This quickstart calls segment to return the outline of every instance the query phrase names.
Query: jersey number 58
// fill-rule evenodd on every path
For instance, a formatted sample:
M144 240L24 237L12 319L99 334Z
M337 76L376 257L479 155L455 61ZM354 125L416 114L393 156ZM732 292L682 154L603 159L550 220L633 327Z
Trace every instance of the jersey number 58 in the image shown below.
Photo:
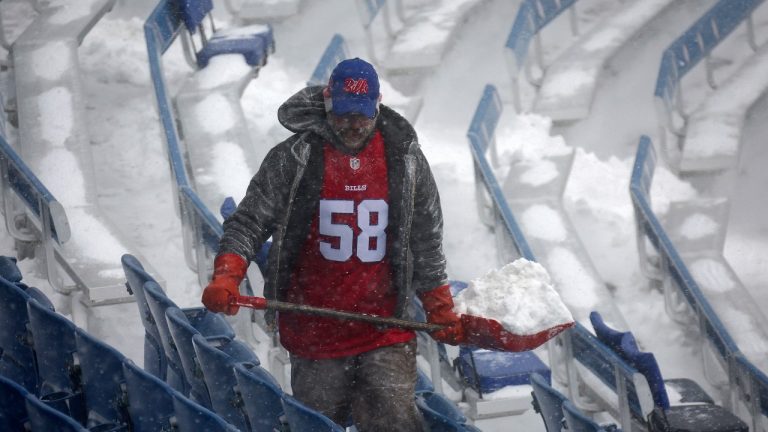
M353 228L346 224L333 223L333 214L354 214L355 201L349 200L321 200L319 208L319 234L327 236L337 237L339 241L338 247L333 247L332 242L320 241L319 249L323 257L333 261L347 261L353 254L353 241L357 257L363 262L376 262L382 260L385 254L386 244L386 234L385 230L388 224L388 203L382 199L362 200L357 207L357 224L361 231L355 240ZM371 216L375 212L377 216L375 224L371 224ZM372 238L377 240L371 243Z

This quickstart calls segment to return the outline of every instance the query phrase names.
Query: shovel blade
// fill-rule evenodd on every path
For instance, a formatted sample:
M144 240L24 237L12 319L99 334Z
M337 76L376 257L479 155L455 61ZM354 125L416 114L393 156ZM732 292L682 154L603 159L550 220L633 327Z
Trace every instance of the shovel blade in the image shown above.
M464 329L466 341L462 344L491 350L519 352L531 350L536 348L563 331L573 326L574 322L562 324L528 335L520 335L507 331L498 321L491 319L470 315L462 314L461 318Z

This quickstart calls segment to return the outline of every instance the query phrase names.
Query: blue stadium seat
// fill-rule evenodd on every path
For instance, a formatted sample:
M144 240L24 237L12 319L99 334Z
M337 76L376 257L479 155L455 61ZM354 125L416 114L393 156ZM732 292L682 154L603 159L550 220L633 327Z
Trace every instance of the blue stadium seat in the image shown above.
M4 256L0 256L0 277L1 277L12 283L19 283L22 279L22 275L16 264L17 261L16 258Z
M532 351L518 352L505 352L481 350L476 350L466 347L461 347L457 362L459 371L468 385L484 394L492 392L511 385L528 385L530 373L538 373L550 380L551 370Z
M123 362L123 373L125 377L128 404L127 409L130 416L132 432L144 432L167 431L172 430L170 419L174 416L173 390L165 383L136 365L131 361L127 359Z
M568 400L567 397L552 387L551 386L549 380L537 373L533 373L529 379L533 388L533 399L534 409L541 414L546 428L547 432L560 432L563 428L563 415L562 406L564 402Z
M213 410L229 423L242 430L250 430L250 422L245 410L240 396L235 390L237 383L234 372L234 367L237 362L248 361L258 365L259 361L254 353L242 342L225 338L214 339L210 338L206 339L201 334L193 335L192 341L209 393Z
M285 415L291 431L332 432L344 432L344 428L335 423L320 413L305 406L290 396L283 394L282 401Z
M38 395L41 400L84 424L86 420L86 412L79 367L75 365L75 354L77 350L75 334L77 327L70 320L35 301L29 301L27 305L30 329L37 363L40 386Z
M472 426L466 424L467 419L454 403L439 393L427 392L416 393L416 404L423 416L431 432L455 432L470 431L477 430Z
M243 55L248 64L255 67L262 66L266 63L268 53L274 51L273 32L271 27L265 26L267 30L250 33L239 32L227 34L215 33L206 40L207 36L201 35L203 45L196 53L198 66L202 68L206 67L210 59L215 55L238 53ZM205 18L210 16L213 9L212 0L184 0L179 4L183 22L191 35L198 32L203 33L202 29Z
M649 385L655 406L665 411L669 409L670 403L666 388L667 380L663 379L660 369L654 355L650 353L640 352L635 339L631 332L619 332L609 327L598 312L594 311L590 313L590 320L598 339L605 344L645 377ZM714 404L713 400L695 381L688 379L675 379L670 381L670 385L682 396L681 402L690 403L703 403Z
M122 365L126 357L110 346L84 331L78 328L76 334L77 356L79 360L82 376L83 388L87 410L87 428L96 428L100 431L120 431L126 429L129 422L129 416L127 410L127 399L123 389L125 381Z
M32 431L59 432L88 432L88 430L76 421L57 410L51 408L31 394L27 394L25 402L31 432ZM109 429L112 431L124 430L128 429Z
M165 354L168 366L168 374L165 381L175 389L185 395L189 395L190 385L185 375L179 352L170 332L166 316L166 310L177 305L171 299L167 297L160 286L153 281L148 281L144 286L145 296L151 313L157 327L162 347ZM213 336L231 338L235 337L234 331L227 321L220 315L212 313L203 307L183 309L189 323L203 335L207 337Z
M238 432L238 429L228 423L215 413L187 398L175 391L173 401L175 414L174 421L178 432Z
M250 421L252 432L271 432L275 430L282 430L280 418L283 413L281 398L283 393L279 385L270 373L258 365L247 362L236 363L234 370L239 390L242 397L246 413Z
M36 394L38 387L37 371L35 364L35 357L27 328L28 322L27 303L31 298L27 292L22 288L4 278L0 278L0 374L14 380L31 393Z
M434 386L430 378L419 368L417 368L417 374L416 393L427 392L434 392Z
M0 431L24 431L24 424L27 419L27 412L25 404L25 399L28 392L16 382L3 376L0 376Z
M146 272L140 262L133 256L129 254L124 254L121 259L122 264L127 280L126 286L129 292L136 297L136 303L138 307L142 324L145 330L144 351L144 369L159 378L165 381L167 374L167 362L163 350L158 330L147 303L143 287L147 281L155 281L153 277Z
M166 317L170 334L173 340L181 362L190 390L189 397L206 408L211 409L211 403L209 394L192 342L193 336L201 334L190 323L183 311L176 307L171 307L166 310Z
M564 418L569 432L608 432L617 430L613 425L605 428L601 426L583 413L570 401L565 401L562 406Z

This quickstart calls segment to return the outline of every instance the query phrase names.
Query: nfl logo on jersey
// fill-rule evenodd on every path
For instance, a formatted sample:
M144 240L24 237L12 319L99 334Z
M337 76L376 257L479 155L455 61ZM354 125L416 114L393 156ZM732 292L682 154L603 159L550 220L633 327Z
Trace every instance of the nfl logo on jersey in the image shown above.
M361 164L360 159L356 158L351 158L350 161L350 166L353 170L357 170L360 168Z

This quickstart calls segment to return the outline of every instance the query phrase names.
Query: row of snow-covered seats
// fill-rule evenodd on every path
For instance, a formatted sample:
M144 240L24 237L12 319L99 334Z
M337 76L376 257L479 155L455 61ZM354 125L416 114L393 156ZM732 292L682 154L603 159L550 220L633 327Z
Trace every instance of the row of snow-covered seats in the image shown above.
M663 279L667 297L677 296L686 309L692 312L706 342L703 350L704 362L712 371L705 368L705 372L725 375L731 402L730 409L736 409L732 402L741 402L751 417L752 428L756 431L768 430L768 380L765 349L766 326L759 324L762 313L749 300L749 296L734 295L729 291L717 290L715 285L705 292L686 264L677 247L653 211L650 204L650 191L656 164L656 153L650 139L644 135L640 140L630 183L630 192L635 214L638 233L638 243L650 242L658 255L658 269ZM735 329L729 332L729 324ZM735 317L732 311L738 311ZM723 318L732 320L724 322ZM649 258L641 256L641 260Z
M654 93L662 143L674 165L682 172L716 171L735 167L738 156L740 130L748 110L768 89L768 73L760 73L766 70L768 51L762 49L753 55L725 84L710 95L712 102L726 101L711 107L708 101L688 113L683 105L682 82L686 75L703 60L708 60L712 51L746 20L750 24L752 14L765 0L721 0L716 3L677 38L663 53ZM705 61L708 84L714 89L718 86L714 79L712 63ZM754 30L747 34L747 40L756 51Z

